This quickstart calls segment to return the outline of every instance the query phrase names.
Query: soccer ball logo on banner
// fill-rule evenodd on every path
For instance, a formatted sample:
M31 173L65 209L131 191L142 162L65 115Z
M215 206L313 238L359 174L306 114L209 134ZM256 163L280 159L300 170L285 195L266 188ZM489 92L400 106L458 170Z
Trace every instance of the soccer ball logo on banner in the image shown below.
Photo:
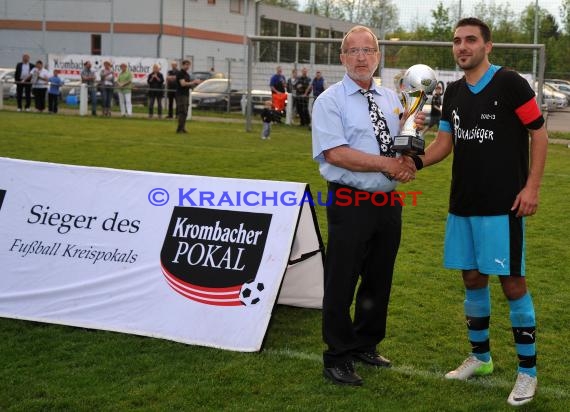
M263 283L253 281L255 282L244 283L241 288L240 293L240 301L246 306L255 305L261 300L261 296L264 289Z
M209 209L194 207L174 207L161 252L161 267L167 282L172 289L184 297L203 304L222 306L253 306L261 301L264 284L256 280L262 257L272 216L272 214Z

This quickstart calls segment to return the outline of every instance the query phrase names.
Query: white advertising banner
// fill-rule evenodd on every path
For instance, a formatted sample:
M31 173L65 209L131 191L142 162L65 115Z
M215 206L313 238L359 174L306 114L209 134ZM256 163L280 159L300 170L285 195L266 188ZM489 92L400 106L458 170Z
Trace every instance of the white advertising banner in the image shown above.
M167 59L161 58L128 57L116 56L85 55L81 54L48 54L48 67L51 72L55 69L60 70L60 77L65 80L81 80L81 72L86 61L90 61L92 65L92 70L95 71L97 78L103 66L103 62L107 60L111 62L114 71L118 74L120 71L120 64L126 63L130 72L133 74L133 83L146 83L148 75L151 73L154 64L159 64L161 68L161 72L165 78L169 67Z
M316 308L321 307L323 283L322 243L311 204L308 185L300 183L178 175L55 164L0 158L0 316L136 334L238 351L260 351L273 308L279 296L279 303Z

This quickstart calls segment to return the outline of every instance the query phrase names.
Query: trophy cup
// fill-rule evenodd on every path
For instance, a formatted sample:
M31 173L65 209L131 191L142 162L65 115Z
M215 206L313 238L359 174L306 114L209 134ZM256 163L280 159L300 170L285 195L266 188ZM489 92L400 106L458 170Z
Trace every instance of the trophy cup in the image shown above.
M427 99L427 94L432 92L435 89L437 82L435 73L428 65L418 64L410 67L405 73L403 77L401 96L404 107L408 114L401 131L399 135L394 138L393 150L405 154L415 155L424 154L425 142L421 131L417 130L414 120L416 114L421 111Z

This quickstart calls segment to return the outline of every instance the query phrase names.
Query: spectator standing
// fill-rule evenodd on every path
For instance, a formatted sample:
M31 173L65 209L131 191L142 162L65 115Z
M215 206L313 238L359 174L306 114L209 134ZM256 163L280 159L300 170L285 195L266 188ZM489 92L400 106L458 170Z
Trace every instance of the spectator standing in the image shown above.
M286 80L283 74L282 75L282 70L281 66L277 66L276 71L276 73L271 77L270 82L270 86L272 94L279 93L285 93L286 89Z
M264 104L264 108L261 113L261 117L263 125L261 140L270 139L271 125L274 115L272 108L272 102L268 99Z
M326 87L325 84L325 80L322 76L321 72L320 71L316 71L315 78L312 80L310 88L313 94L314 99L315 99L324 91Z
M185 127L188 112L190 89L200 82L197 80L191 81L189 71L192 63L188 60L183 60L181 69L177 74L176 78L177 80L176 99L178 123L176 132L184 134L188 133Z
M111 105L113 94L114 77L115 75L110 61L103 61L103 68L100 73L100 82L102 98L103 112L103 116L111 116Z
M33 68L28 77L27 81L31 81L32 89L34 95L35 103L35 107L37 111L42 112L45 110L45 106L46 94L48 86L49 77L49 73L43 66L43 62L40 60L38 60L35 67Z
M172 120L173 116L173 112L174 104L176 96L177 82L176 77L178 73L178 65L176 61L171 61L171 69L167 73L167 79L166 77L167 85L167 90L168 110L168 114L167 118Z
M118 93L119 99L120 110L123 117L127 116L128 117L132 116L132 104L131 100L132 92L132 73L128 69L127 63L122 63L120 66L120 72L117 78Z
M16 87L17 107L17 111L22 112L22 100L23 94L25 97L25 110L28 111L30 110L31 100L31 83L27 82L26 80L33 69L34 65L30 61L30 56L27 54L23 54L21 62L17 63L16 68L15 77Z
M52 76L49 79L48 102L48 112L55 114L58 112L58 104L60 97L60 87L64 84L63 80L59 76L59 70L55 69Z
M286 80L282 72L281 66L277 66L275 74L271 76L270 83L270 87L272 94L272 98L273 106L274 110L278 112L280 116L284 115L285 111L286 97L286 93L285 95L287 85ZM281 122L280 117L278 122Z
M291 77L287 80L287 84L286 91L292 95L293 106L292 107L293 112L297 111L296 92L296 85L298 77L298 74L297 69L292 69L291 73Z
M287 80L286 87L286 91L289 93L295 93L295 86L297 81L298 75L297 69L292 69L291 73L291 77Z
M160 71L160 66L157 64L153 64L153 71L149 74L147 79L147 83L149 87L149 113L148 117L152 119L154 112L154 107L155 99L157 102L157 108L158 118L161 119L162 117L162 99L164 95L164 77Z
M311 122L309 111L309 99L308 94L310 90L311 80L306 73L308 73L306 68L303 68L301 76L297 80L296 86L297 104L297 111L299 115L300 121L300 126L309 126Z
M90 61L84 62L84 67L81 73L81 82L87 85L89 94L91 98L92 114L94 116L96 116L97 100L97 88L95 83L96 77L96 73L92 70L92 66Z

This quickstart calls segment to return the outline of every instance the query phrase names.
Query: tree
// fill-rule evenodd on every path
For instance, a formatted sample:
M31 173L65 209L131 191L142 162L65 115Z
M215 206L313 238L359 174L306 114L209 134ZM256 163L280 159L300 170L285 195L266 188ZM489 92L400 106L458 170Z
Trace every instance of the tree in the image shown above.
M449 41L451 37L452 29L452 25L451 20L449 14L449 9L443 6L442 2L439 2L435 10L431 10L431 14L434 20L431 26L432 34L431 39L435 40L444 41Z
M395 30L398 27L399 13L397 6L392 4L392 0L368 0L364 6L367 12L363 12L363 16L364 23L379 30L382 37L386 32Z
M558 38L560 34L559 28L555 18L545 9L538 7L537 11L534 5L529 4L523 11L520 18L521 27L523 32L526 36L528 42L533 42L534 38L535 16L536 12L538 12L538 19L539 17L538 43L543 43L548 39L553 37Z
M343 10L338 6L338 1L332 0L309 0L306 4L305 9L305 13L314 14L330 18L341 19L345 19L345 14Z
M341 19L375 28L379 31L384 33L394 30L398 27L399 13L397 6L393 4L393 0L308 0L304 11L307 13L313 13L324 16Z
M482 1L475 5L473 14L486 23L490 28L493 34L493 38L501 38L501 42L515 42L516 33L518 33L517 27L518 27L516 16L516 14L511 10L509 2L505 5L495 5L494 3L488 4L488 2Z
M426 40L451 41L454 25L458 21L461 2L457 0L448 1L449 7L443 7L443 0L438 0L436 7L431 10L431 21L427 23L415 22L411 29L403 29L398 23L399 11L393 0L306 0L305 12L366 25L375 29L386 38L398 38L404 40ZM483 0L478 0L471 10L460 9L462 17L469 15L476 16L487 23L492 31L494 43L534 43L534 16L536 12L534 2L521 13L515 13L509 3L497 4ZM570 48L570 0L561 0L560 15L560 25L546 9L538 8L539 23L538 42L546 45L546 76L569 78L567 53ZM402 46L396 42L385 47L384 54L387 67L396 67L405 68L418 63L424 63L435 69L453 69L455 65L450 48ZM533 54L519 50L494 48L492 58L494 64L510 67L522 72L531 72L533 65Z
M441 41L451 41L453 25L450 16L450 12L449 8L445 8L441 2L439 2L436 8L431 10L431 15L433 19L433 23L431 25L431 32L428 38L432 40ZM445 67L451 63L451 54L449 48L436 47L432 49L430 53L425 58L424 62L433 68L440 68Z
M345 20L353 22L360 22L361 18L361 12L363 0L335 0L334 3L336 3L341 10L343 10Z
M561 5L560 8L560 15L562 24L562 28L564 31L565 35L570 35L570 0L564 0Z

